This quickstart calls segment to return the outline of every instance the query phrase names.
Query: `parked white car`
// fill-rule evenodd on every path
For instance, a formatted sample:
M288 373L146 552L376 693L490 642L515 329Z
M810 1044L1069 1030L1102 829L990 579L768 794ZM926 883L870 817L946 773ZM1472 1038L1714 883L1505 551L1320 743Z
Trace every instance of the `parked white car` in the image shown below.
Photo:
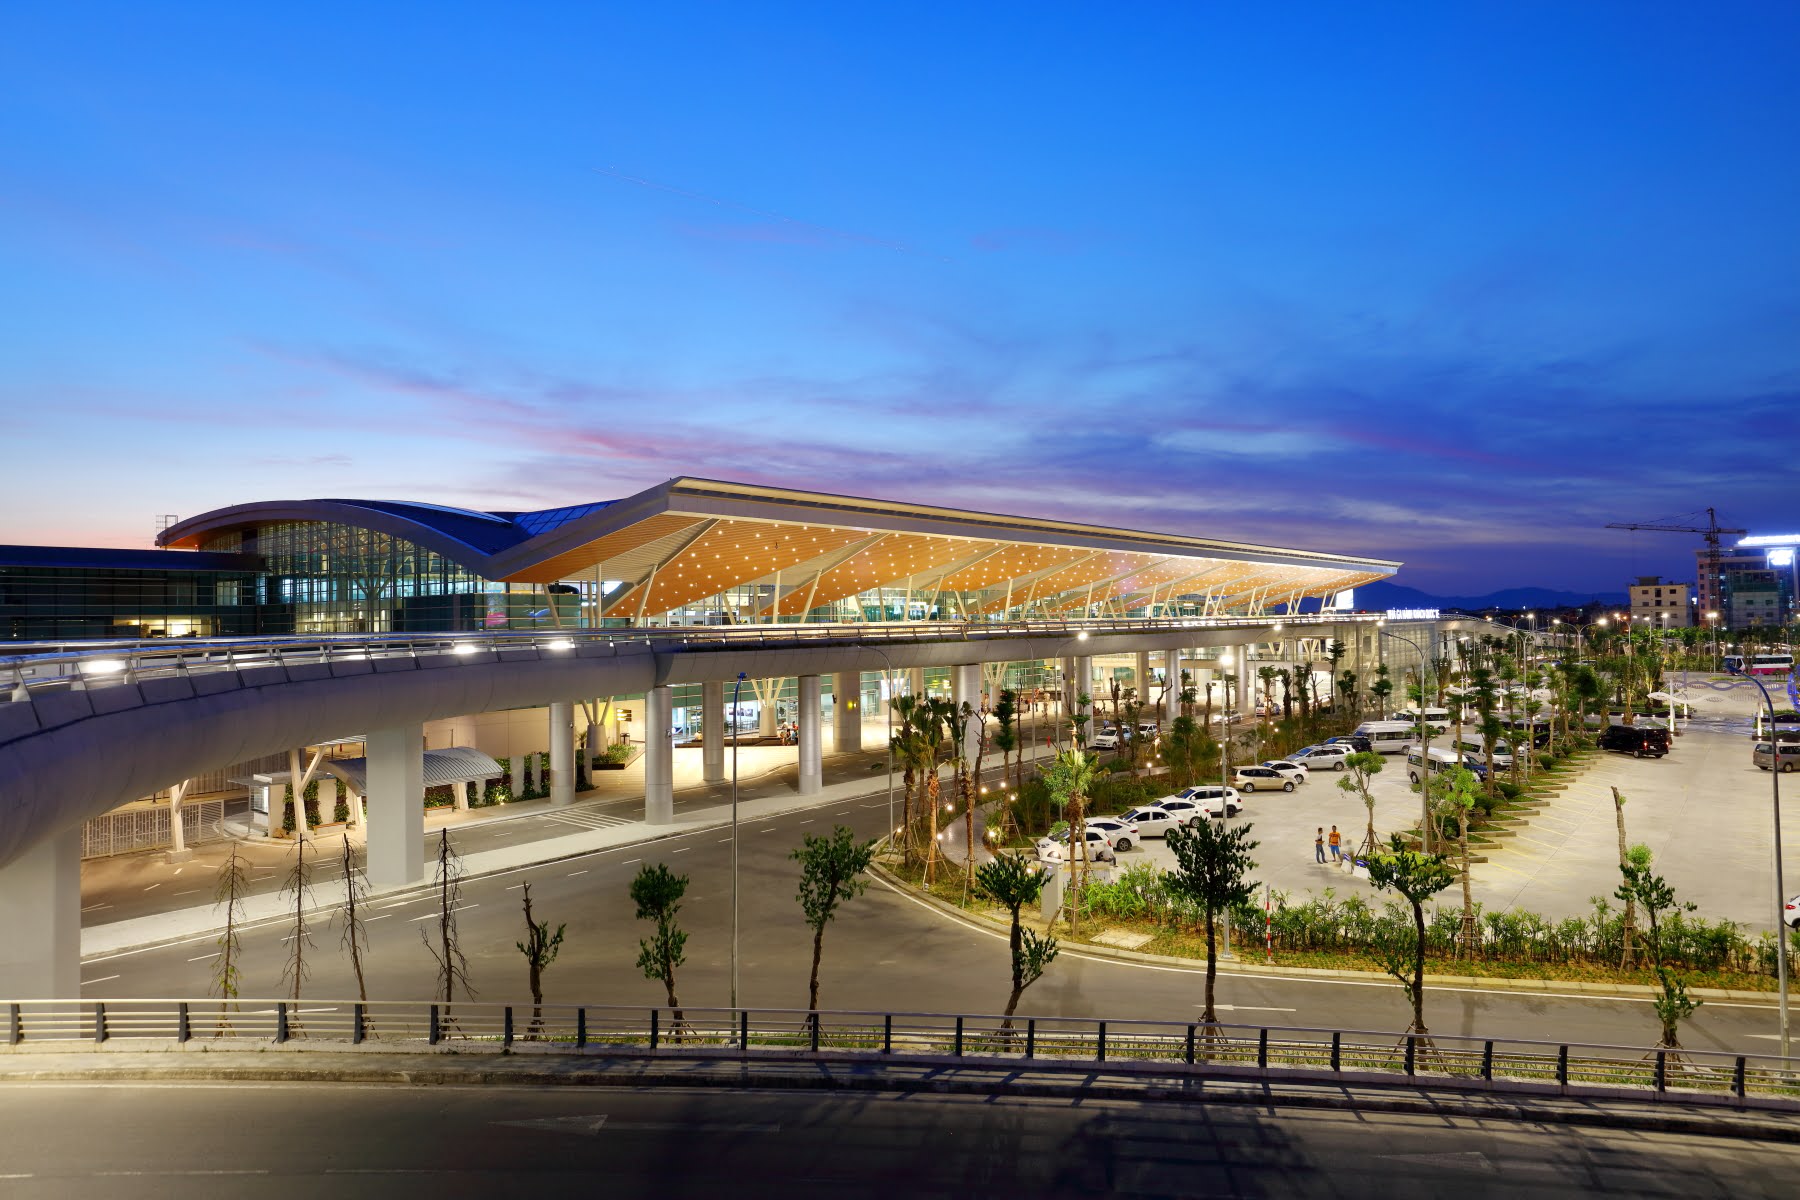
M1235 816L1243 809L1239 793L1234 789L1218 785L1201 785L1186 789L1180 793L1158 801L1156 805L1169 813L1177 823L1191 827L1198 825L1201 819Z
M1170 829L1178 827L1182 822L1160 804L1137 807L1127 812L1119 819L1134 825L1140 838L1157 837L1164 837Z
M1265 760L1261 765L1284 774L1296 782L1302 784L1308 781L1309 773L1307 765L1286 759L1279 760Z
M1287 756L1288 760L1312 768L1329 769L1341 771L1346 769L1346 761L1349 755L1354 752L1354 747L1346 743L1309 746Z
M1042 838L1035 844L1039 861L1050 864L1059 864L1069 861L1069 845L1066 831L1061 834ZM1105 833L1097 829L1086 829L1085 834L1088 861L1093 862L1114 862L1117 858Z
M1106 836L1115 850L1121 852L1127 851L1140 840L1139 826L1128 818L1116 817L1096 817L1086 819L1085 824L1089 830L1097 830Z
M1244 792L1254 792L1258 790L1279 790L1291 793L1296 789L1296 784L1292 778L1279 771L1263 766L1251 766L1235 769L1233 775L1233 783Z

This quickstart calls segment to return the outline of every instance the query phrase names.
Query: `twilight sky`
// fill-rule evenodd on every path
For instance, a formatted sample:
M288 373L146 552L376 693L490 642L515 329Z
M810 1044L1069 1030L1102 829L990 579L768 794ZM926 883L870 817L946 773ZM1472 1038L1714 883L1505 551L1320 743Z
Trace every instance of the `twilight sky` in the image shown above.
M1692 537L1599 529L1717 506L1729 522L1770 533L1800 528L1794 413L1800 402L1800 6L1787 3L848 5L70 4L15 0L0 10L0 437L7 480L0 541L148 546L155 518L255 499L359 495L519 509L614 497L683 473L1355 552L1407 560L1398 583L1463 595L1523 584L1615 591L1636 571L1693 576Z

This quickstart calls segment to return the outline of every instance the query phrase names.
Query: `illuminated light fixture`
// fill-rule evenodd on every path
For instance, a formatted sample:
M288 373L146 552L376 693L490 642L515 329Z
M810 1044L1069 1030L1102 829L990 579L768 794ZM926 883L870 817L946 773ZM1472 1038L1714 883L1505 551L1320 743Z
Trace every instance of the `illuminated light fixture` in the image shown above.
M109 674L121 672L125 669L126 665L123 661L115 659L99 659L81 663L81 671L85 674Z
M545 644L545 648L550 650L561 651L570 650L574 648L574 644L572 640L567 638L557 638Z

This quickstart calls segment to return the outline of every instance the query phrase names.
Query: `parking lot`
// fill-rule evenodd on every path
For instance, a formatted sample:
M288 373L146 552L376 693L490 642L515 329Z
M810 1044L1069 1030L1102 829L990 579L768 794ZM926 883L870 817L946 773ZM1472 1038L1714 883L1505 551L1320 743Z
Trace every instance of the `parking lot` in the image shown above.
M1747 704L1718 705L1681 731L1668 758L1639 760L1620 754L1601 754L1514 836L1503 840L1472 872L1475 898L1489 909L1523 908L1554 918L1592 911L1592 896L1610 896L1619 881L1613 785L1626 795L1627 838L1650 845L1657 865L1682 899L1698 903L1700 916L1729 918L1751 928L1773 929L1775 917L1771 815L1771 774L1753 767ZM1368 889L1366 878L1314 861L1314 830L1336 824L1348 846L1361 844L1368 817L1359 796L1338 790L1339 772L1320 769L1293 793L1259 791L1243 797L1245 812L1233 822L1251 821L1258 841L1256 878L1296 896L1333 887L1340 893ZM1405 757L1392 754L1374 786L1376 836L1417 824L1420 800L1407 786ZM1788 893L1800 892L1800 773L1781 777L1790 802L1783 828ZM1120 855L1120 869L1145 860L1170 869L1174 859L1158 838ZM1456 904L1459 893L1454 886L1441 901Z

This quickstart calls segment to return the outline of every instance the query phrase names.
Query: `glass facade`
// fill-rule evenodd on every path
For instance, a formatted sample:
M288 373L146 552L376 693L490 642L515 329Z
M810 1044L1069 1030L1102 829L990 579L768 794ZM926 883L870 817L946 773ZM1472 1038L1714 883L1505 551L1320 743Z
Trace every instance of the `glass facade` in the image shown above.
M0 550L0 640L45 641L179 637L248 636L290 632L291 623L279 606L265 605L260 576L254 569L229 570L162 568L102 561L23 561ZM197 556L168 552L168 559L178 560Z
M579 606L572 591L515 591L473 573L431 549L386 533L352 525L289 521L224 533L206 543L204 550L254 555L266 565L266 588L275 602L292 611L292 630L297 633L419 632L531 627L577 626Z

